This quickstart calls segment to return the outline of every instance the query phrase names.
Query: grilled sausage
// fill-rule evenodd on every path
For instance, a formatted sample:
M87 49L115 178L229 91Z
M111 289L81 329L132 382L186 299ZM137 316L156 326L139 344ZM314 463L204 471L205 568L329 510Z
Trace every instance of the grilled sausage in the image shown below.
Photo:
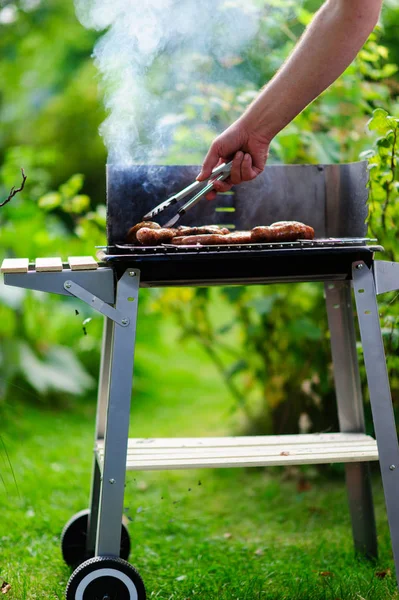
M129 230L126 240L127 240L127 243L132 244L134 245L138 243L137 234L137 232L143 228L155 230L157 230L162 229L160 225L154 222L142 222L137 224Z
M145 246L154 246L159 245L165 243L170 243L177 234L177 230L175 229L162 228L156 229L152 229L145 227L138 230L136 234L138 242Z
M141 244L149 246L165 243L170 243L174 237L180 236L195 236L209 234L213 234L224 235L229 233L228 229L215 226L189 227L182 227L176 228L153 228L153 229L144 227L139 229L136 233L136 238Z
M172 239L172 244L177 245L234 245L247 244L251 243L251 232L235 232L222 235L216 234L187 236L179 236Z
M209 226L190 227L184 226L178 226L177 231L179 236L188 236L199 235L212 234L225 235L230 233L228 229L217 225L211 225Z
M268 226L263 226L252 228L251 237L252 242L259 243L263 242L267 243L280 242L286 242L295 241L301 239L307 239L311 240L314 239L314 229L311 227L299 222L278 222Z

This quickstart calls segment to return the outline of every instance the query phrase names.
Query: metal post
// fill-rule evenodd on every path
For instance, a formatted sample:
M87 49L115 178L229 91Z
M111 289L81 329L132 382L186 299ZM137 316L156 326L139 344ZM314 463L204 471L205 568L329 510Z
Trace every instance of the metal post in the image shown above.
M356 347L356 339L353 318L353 310L351 288L351 282L325 283L326 302L330 334L339 422L341 432L365 433L365 423L358 362ZM355 550L371 558L376 558L378 553L377 538L369 463L349 463L345 464L346 481Z
M114 323L109 317L104 317L104 323L102 347L101 363L99 381L97 409L96 422L96 441L103 440L104 438L106 422L106 417L108 402L110 379L110 373L112 353L112 341L114 329Z
M101 556L108 555L119 556L124 495L129 423L133 370L140 274L138 270L127 269L117 285L116 309L126 316L122 325L115 324L112 345L110 387L104 443L104 458L100 496L96 545L95 554Z
M355 296L368 383L374 426L378 448L380 465L395 563L396 571L399 572L399 448L384 349L381 332L375 284L373 274L363 262L353 264L353 277Z
M109 317L104 317L104 324L102 346L100 372L99 377L96 422L95 433L95 442L104 439L109 392L110 372L112 344L112 339L114 327L113 321ZM88 526L87 547L87 556L93 556L95 549L101 482L101 475L100 470L96 456L94 456L90 500L90 509Z

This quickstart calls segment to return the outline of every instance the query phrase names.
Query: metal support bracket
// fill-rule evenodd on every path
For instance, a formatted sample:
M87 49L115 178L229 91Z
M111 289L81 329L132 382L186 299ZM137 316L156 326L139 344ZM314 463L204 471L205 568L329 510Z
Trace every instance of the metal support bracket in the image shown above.
M65 282L73 279L74 282L81 285L93 295L99 297L103 301L110 304L114 304L115 300L115 288L114 273L112 268L101 267L95 270L86 271L73 271L69 269L65 269L61 272L37 272L32 270L27 273L4 274L4 280L5 284L10 286L62 295L69 295L69 291L64 286Z
M376 293L379 294L399 290L399 263L387 261L374 261L374 276L376 289Z
M114 308L81 286L70 280L64 282L64 288L72 295L83 301L94 309L112 320L123 327L128 327L130 323L130 319L122 314L120 311Z

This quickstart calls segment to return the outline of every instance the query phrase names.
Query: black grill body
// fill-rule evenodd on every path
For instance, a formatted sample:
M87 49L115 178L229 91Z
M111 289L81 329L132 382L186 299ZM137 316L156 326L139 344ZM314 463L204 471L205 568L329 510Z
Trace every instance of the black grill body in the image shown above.
M282 244L256 244L252 246L174 247L153 247L139 248L135 247L115 248L119 252L112 254L112 247L103 256L103 260L114 267L119 276L128 268L141 270L141 285L146 287L218 285L310 281L333 281L350 279L353 262L362 260L370 267L372 263L374 252L382 250L380 246L366 245L366 240L350 241L342 240L338 242L318 242L310 243L302 242Z

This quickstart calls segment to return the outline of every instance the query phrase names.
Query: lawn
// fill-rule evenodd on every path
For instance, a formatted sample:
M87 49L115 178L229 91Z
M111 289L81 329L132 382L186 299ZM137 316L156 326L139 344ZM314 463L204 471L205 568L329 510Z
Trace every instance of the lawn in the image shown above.
M205 599L324 600L384 600L398 598L380 478L375 474L374 487L380 548L380 559L374 564L354 558L343 473L336 473L331 479L312 470L304 473L306 485L302 484L297 472L231 469L221 470L128 474L125 503L133 549L130 558L144 579L149 598L183 600ZM76 512L86 506L89 493L95 407L93 402L76 402L69 411L44 409L32 404L16 404L5 408L1 434L15 474L18 490L3 446L0 454L2 462L0 504L0 578L11 585L9 599L63 598L69 571L62 561L59 549L59 534L65 522ZM131 418L131 434L137 436L223 434L234 431L238 424L231 400L220 383L216 372L195 345L172 345L173 328L166 322L156 355L141 343L137 346L147 365L137 381L141 393L134 397Z

